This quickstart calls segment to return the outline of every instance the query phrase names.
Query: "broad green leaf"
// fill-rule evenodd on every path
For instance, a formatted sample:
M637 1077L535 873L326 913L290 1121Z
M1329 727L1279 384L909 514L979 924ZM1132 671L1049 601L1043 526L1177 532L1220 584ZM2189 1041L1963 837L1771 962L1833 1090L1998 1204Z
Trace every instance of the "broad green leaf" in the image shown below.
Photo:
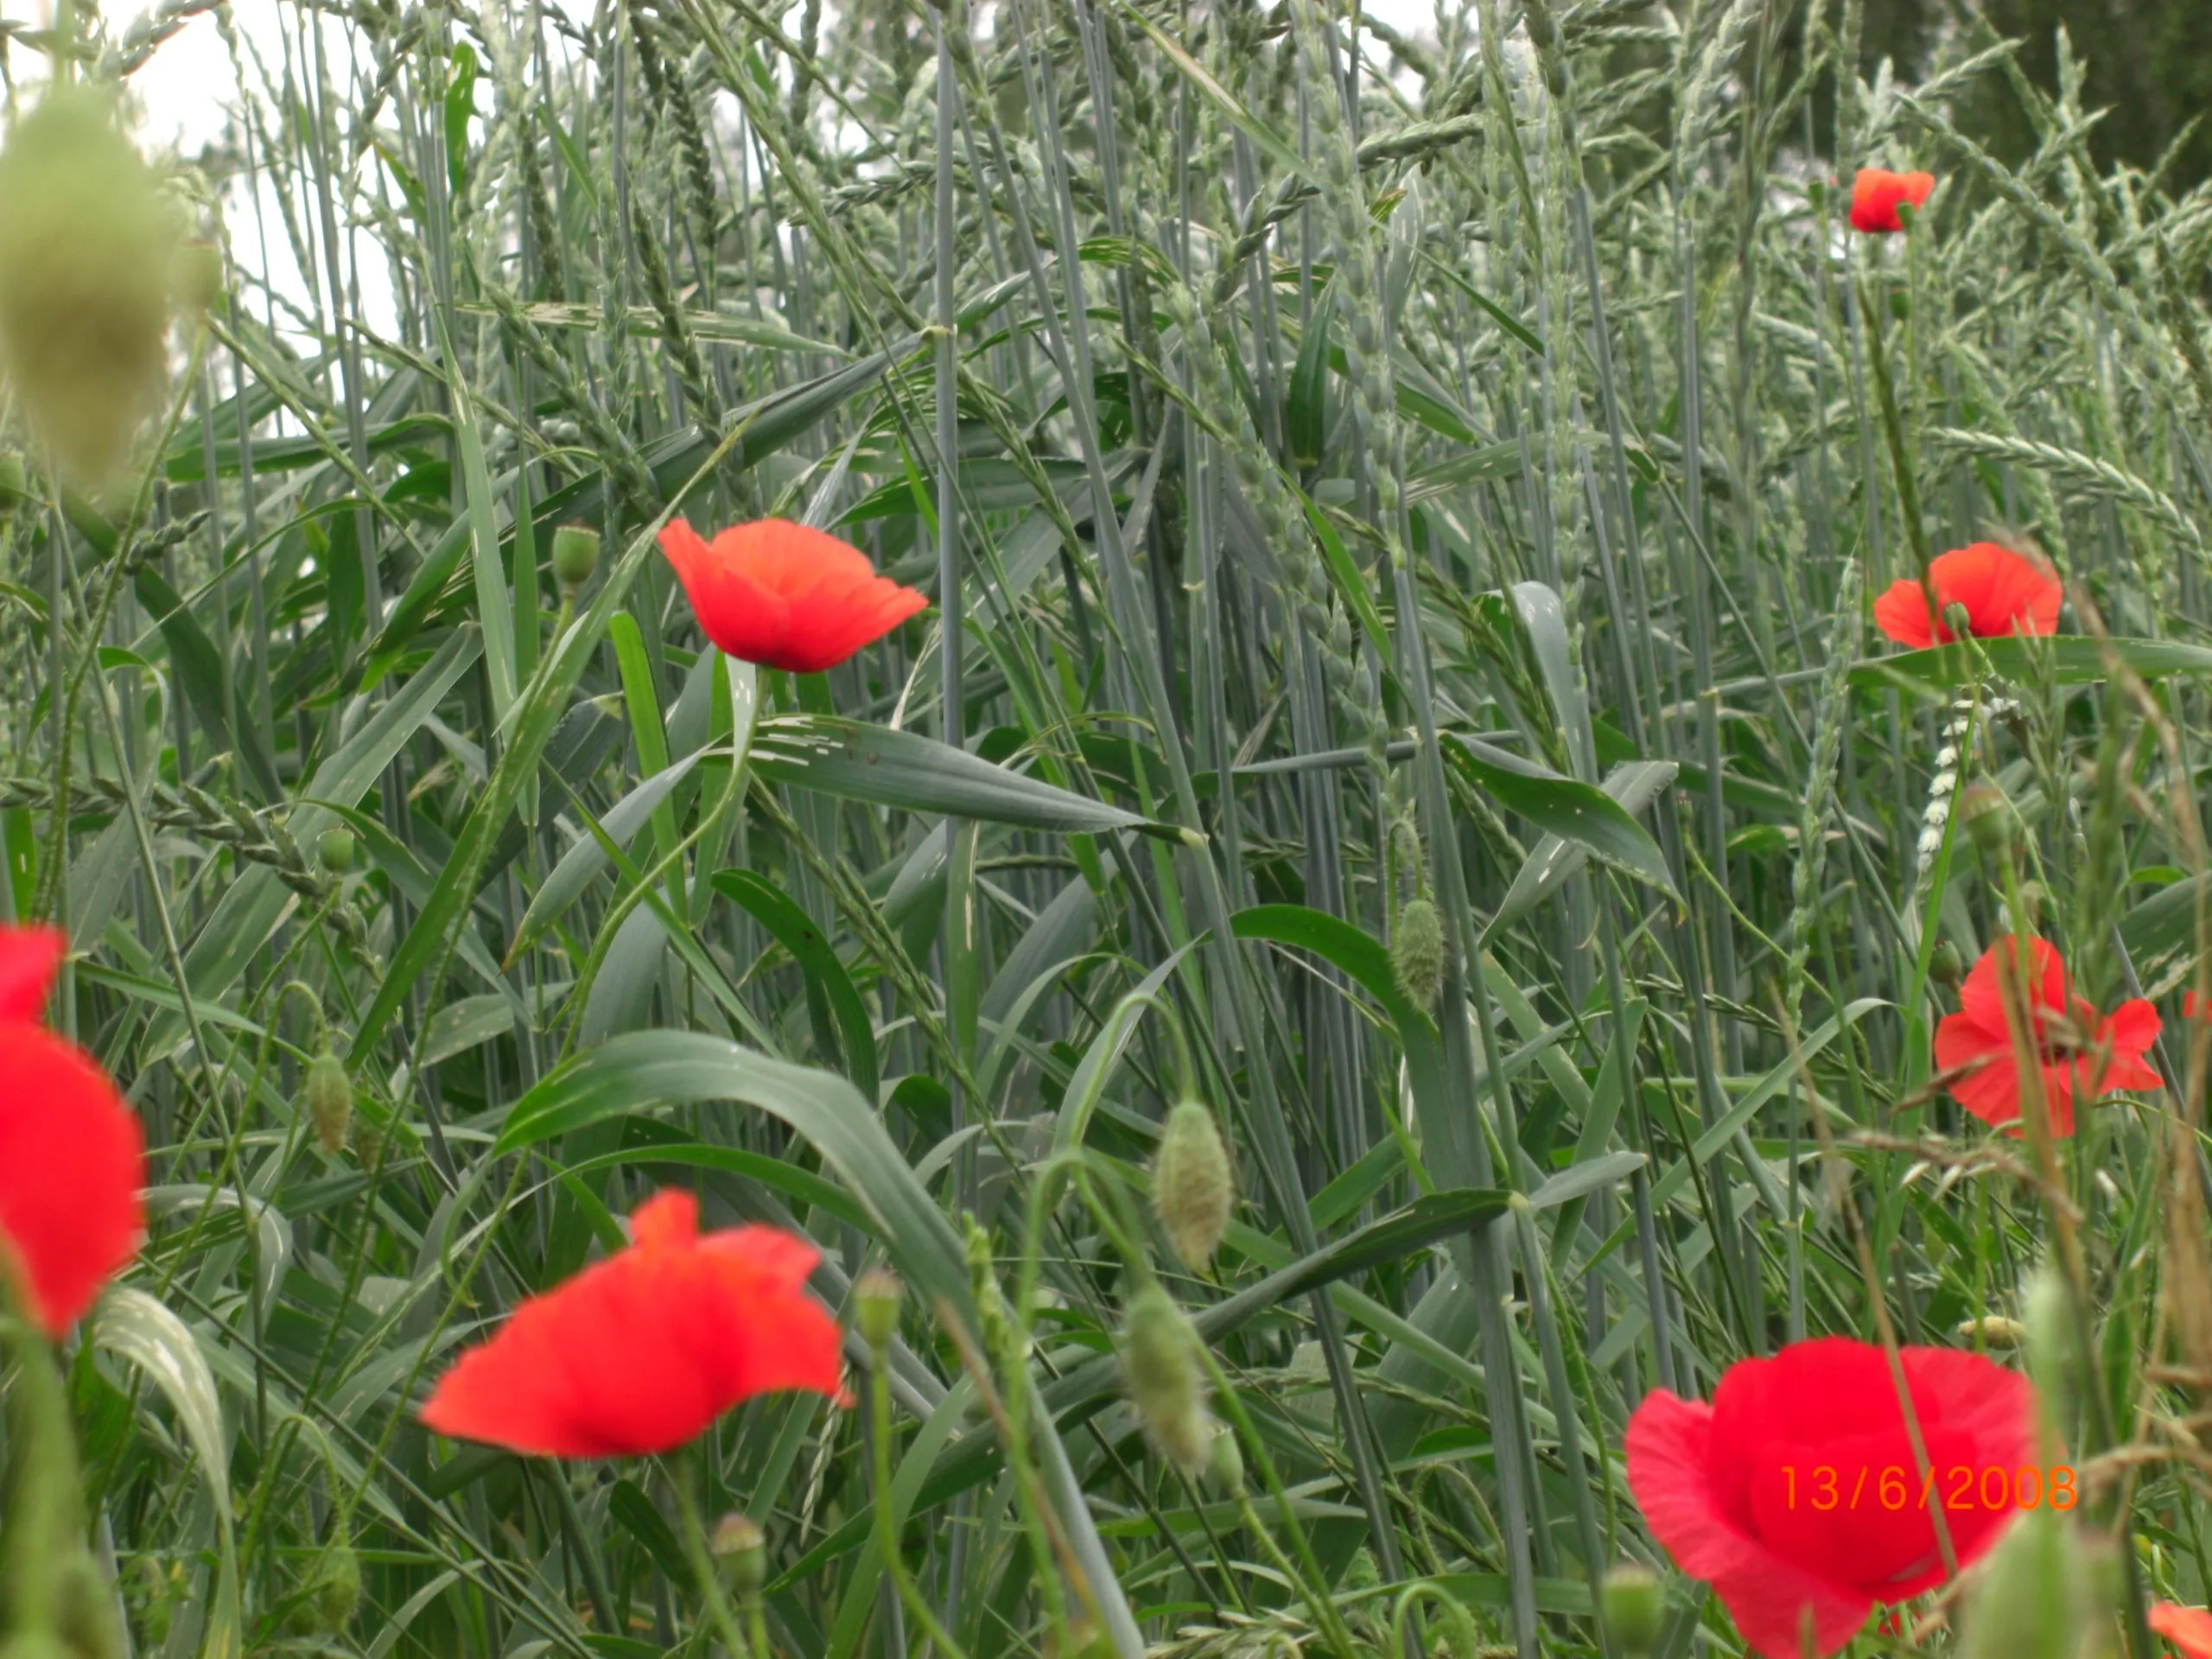
M2212 677L2212 648L2176 641L2135 639L2101 639L2089 636L2004 637L1974 640L1971 652L1961 645L1939 646L1862 660L1850 670L1854 684L1890 685L1922 697L1943 698L1977 679L1976 654L1985 658L1996 677L2015 684L2033 684L2046 672L2059 685L2092 684L2107 678L2107 651L2143 678L2152 683L2171 676Z
M1569 842L1681 902L1658 844L1609 789L1583 783L1468 736L1457 734L1446 755L1502 804L1560 841ZM1663 769L1663 775L1646 774L1655 790L1673 780L1671 763L1643 763Z

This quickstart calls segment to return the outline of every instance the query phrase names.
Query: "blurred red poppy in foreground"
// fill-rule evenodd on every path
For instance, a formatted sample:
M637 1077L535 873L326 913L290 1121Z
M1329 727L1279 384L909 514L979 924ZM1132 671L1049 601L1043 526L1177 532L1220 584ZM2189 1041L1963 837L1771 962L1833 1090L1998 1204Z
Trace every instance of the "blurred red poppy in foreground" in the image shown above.
M2055 632L2063 591L2055 574L2043 562L1993 543L1978 543L1939 555L1928 568L1939 612L1957 605L1966 610L1968 632L1980 639L2019 633L2042 635ZM1896 643L1917 650L1955 639L1946 618L1939 616L1931 626L1925 589L1916 579L1899 579L1873 601L1874 620L1882 632Z
M1908 203L1917 212L1931 194L1936 181L1925 171L1901 175L1881 168L1861 168L1856 175L1849 218L1853 229L1867 233L1895 233L1904 229L1897 208Z
M1875 1605L1902 1602L1943 1580L1945 1567L1927 1504L1941 1502L1955 1561L1962 1568L1985 1554L2011 1518L2015 1471L2031 1465L2035 1445L2033 1394L2026 1380L1980 1355L1911 1346L1899 1351L1928 1459L1926 1477L1915 1456L1886 1355L1879 1346L1834 1337L1794 1344L1770 1358L1741 1361L1723 1376L1709 1406L1660 1389L1647 1396L1630 1421L1625 1438L1627 1480L1656 1536L1685 1573L1710 1583L1752 1649L1767 1659L1799 1659L1801 1625L1809 1623L1815 1653L1827 1656L1846 1645ZM2005 1490L1996 1508L1984 1508L1978 1483L1986 1470L2003 1470Z
M537 1454L582 1459L666 1452L692 1439L729 1408L761 1393L798 1389L836 1396L840 1391L840 1339L835 1319L802 1288L820 1255L809 1242L772 1228L751 1225L699 1236L696 1198L674 1190L651 1198L632 1214L633 1243L548 1292L524 1300L492 1340L467 1352L442 1377L420 1416L436 1433Z
M659 543L680 580L704 633L724 653L763 666L810 673L834 667L928 606L925 595L878 576L864 554L834 537L796 523L771 519L730 527L707 542L681 518L662 530Z
M2153 1605L2148 1614L2149 1629L2172 1643L2183 1659L2212 1659L2212 1611L2201 1608L2186 1608L2172 1603L2160 1602Z
M2101 1020L2086 999L2070 995L2064 963L2055 948L2038 938L2030 944L2026 988L2044 1100L2052 1135L2062 1139L2073 1134L2075 1098L2091 1101L2115 1090L2157 1088L2162 1078L2143 1058L2161 1032L2160 1018L2146 999L2131 999ZM1935 1035L1934 1057L1939 1069L1974 1068L1949 1084L1949 1092L1967 1110L1994 1127L2016 1126L2021 1115L2020 1081L1999 975L1998 950L2015 948L2009 934L1986 950L1960 987L1961 1011L1941 1020Z
M67 945L61 935L50 930L0 928L0 1272L11 1281L25 1312L48 1335L58 1338L90 1306L105 1283L131 1258L143 1230L143 1154L142 1126L107 1076L87 1054L36 1024Z

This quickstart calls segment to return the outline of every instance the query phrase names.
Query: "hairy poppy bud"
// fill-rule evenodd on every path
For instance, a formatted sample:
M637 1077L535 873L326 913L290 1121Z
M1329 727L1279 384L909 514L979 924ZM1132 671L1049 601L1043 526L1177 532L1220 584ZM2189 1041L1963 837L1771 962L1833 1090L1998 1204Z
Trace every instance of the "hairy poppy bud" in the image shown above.
M1198 1339L1179 1306L1155 1283L1138 1292L1126 1307L1121 1355L1131 1395L1147 1430L1164 1454L1190 1473L1202 1472L1209 1464L1211 1426L1205 1408L1205 1382L1196 1351Z
M1427 1012L1433 1008L1443 983L1445 967L1445 944L1440 922L1433 904L1426 898L1414 898L1400 912L1391 950L1393 974L1400 990L1418 1007Z
M2023 1344L2026 1336L2025 1327L2018 1321L2004 1316L1990 1315L1960 1322L1956 1332L1961 1341L1970 1344L1977 1343L1991 1348L2017 1349Z
M1209 1475L1216 1485L1224 1492L1233 1497L1243 1492L1245 1479L1244 1464L1235 1431L1225 1424L1216 1430L1210 1446Z
M596 568L600 550L600 537L596 531L582 524L569 524L560 526L554 531L550 556L555 578L565 590L578 590L589 582Z
M346 1630L352 1623L360 1603L362 1586L359 1558L349 1539L335 1533L318 1558L303 1589L307 1627L312 1633L334 1636Z
M887 1268L873 1267L865 1271L855 1283L855 1325L873 1353L880 1355L887 1349L898 1328L903 1287L898 1277Z
M1992 1554L1965 1624L1961 1659L2076 1659L2090 1612L2094 1592L2080 1552L2077 1529L2055 1510L2037 1509L2021 1516L2006 1532Z
M220 248L207 242L186 243L178 250L175 270L175 291L180 305L190 315L200 315L215 309L226 295L224 259Z
M2038 930L2049 927L2056 920L2057 908L2056 902L2048 887L2041 881L2031 880L2022 884L2018 893L2024 918L2031 927Z
M1228 1153L1211 1109L1204 1103L1187 1099L1172 1109L1162 1135L1154 1171L1154 1205L1157 1216L1178 1256L1191 1268L1203 1268L1211 1263L1227 1227L1234 1204L1233 1174Z
M334 827L324 831L317 841L317 857L323 869L331 874L342 874L349 871L353 865L356 849L355 839L352 832L341 827Z
M334 1155L344 1147L353 1116L354 1100L353 1086L344 1064L336 1054L327 1050L311 1060L303 1083L306 1110L324 1153Z
M0 516L10 514L29 499L29 480L23 457L17 451L0 451Z
M1986 779L1976 779L1960 791L1954 810L1977 847L1991 856L1999 855L2015 842L2018 832L2018 815L2002 790Z
M2057 1269L2047 1262L2037 1269L2024 1292L2024 1327L2028 1370L2044 1411L2046 1426L2070 1420L2075 1351L2070 1290Z
M709 1543L710 1551L725 1580L741 1598L758 1594L766 1580L765 1536L760 1528L747 1516L734 1512L723 1516L715 1528Z
M1637 1659L1654 1651L1658 1641L1665 1611L1664 1589L1658 1579L1649 1568L1636 1563L1623 1563L1610 1570L1600 1591L1600 1614L1605 1630L1630 1659Z
M48 1588L53 1616L65 1651L73 1659L123 1659L125 1645L114 1594L105 1578L88 1553L79 1548L53 1564Z
M99 482L119 461L138 423L157 401L165 378L176 227L155 179L135 148L116 129L111 102L88 89L54 87L17 124L0 159L0 353L28 414L54 445L64 467L79 478Z
M1955 943L1948 938L1938 942L1930 957L1929 977L1932 982L1954 990L1962 983L1966 971L1961 954Z

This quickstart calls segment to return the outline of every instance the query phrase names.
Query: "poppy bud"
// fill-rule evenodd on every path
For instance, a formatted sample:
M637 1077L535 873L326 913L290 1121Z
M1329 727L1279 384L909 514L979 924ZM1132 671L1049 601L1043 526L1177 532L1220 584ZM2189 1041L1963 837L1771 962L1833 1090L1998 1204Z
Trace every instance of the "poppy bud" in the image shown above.
M601 542L597 532L582 523L559 526L553 534L550 557L555 577L563 588L572 592L581 588L589 582L597 566Z
M1665 1597L1662 1584L1650 1569L1637 1563L1622 1563L1607 1573L1600 1592L1600 1617L1606 1633L1630 1659L1638 1659L1656 1649L1664 1618Z
M742 1598L757 1594L766 1581L765 1536L760 1528L747 1516L734 1512L723 1516L715 1527L709 1541L710 1552L728 1585Z
M1961 1659L2076 1659L2091 1607L2092 1588L2079 1551L2076 1530L2055 1510L2038 1509L2026 1514L2008 1529L1992 1554L1965 1625Z
M2057 1270L2047 1263L2037 1269L2024 1293L2024 1330L2029 1372L2042 1405L2046 1426L2069 1421L2075 1350L2070 1290Z
M334 1155L344 1147L353 1116L354 1096L352 1082L341 1058L327 1049L310 1062L304 1081L305 1108L320 1144L326 1154Z
M2056 903L2046 885L2036 880L2021 884L2018 895L2024 918L2031 928L2039 930L2051 925L2056 919L2057 909Z
M1211 1425L1204 1406L1205 1383L1195 1351L1198 1339L1181 1310L1164 1289L1154 1283L1137 1293L1127 1306L1122 1344L1123 1365L1132 1398L1147 1430L1163 1453L1189 1473L1202 1472L1209 1464Z
M1116 1651L1112 1642L1093 1620L1078 1616L1069 1620L1064 1637L1058 1632L1047 1632L1042 1649L1047 1659L1112 1659Z
M1952 940L1940 940L1931 954L1928 976L1930 982L1955 991L1964 981L1966 968L1961 954Z
M854 1287L856 1326L874 1354L881 1355L888 1347L898 1329L903 1287L898 1277L887 1268L874 1266L863 1272Z
M1406 998L1425 1012L1433 1008L1444 980L1445 947L1440 922L1433 905L1427 898L1414 898L1401 911L1392 943L1391 957L1394 977Z
M10 513L29 499L29 481L24 460L20 453L11 450L0 453L0 517Z
M1993 1315L1963 1321L1957 1327L1957 1335L1962 1342L1980 1344L1992 1348L2018 1349L2026 1338L2025 1327L2018 1320Z
M1941 613L1943 625L1953 640L1970 637L1974 632L1970 611L1963 602L1954 601L1942 606Z
M303 1588L308 1629L314 1633L337 1636L349 1627L359 1606L362 1587L359 1559L349 1539L337 1533L325 1547Z
M1193 1269L1204 1268L1211 1262L1227 1227L1234 1203L1234 1182L1229 1156L1211 1109L1198 1100L1185 1100L1172 1109L1162 1135L1154 1170L1154 1211L1179 1258Z
M78 1548L54 1564L48 1590L54 1623L64 1650L73 1659L123 1659L124 1643L114 1595L103 1573L87 1553Z
M1217 1429L1210 1446L1209 1476L1224 1493L1234 1497L1244 1491L1244 1464L1235 1431L1225 1424Z
M174 285L178 302L190 316L213 311L222 301L226 294L224 260L220 248L210 243L191 242L179 248L175 262Z
M334 875L342 875L353 868L355 854L355 839L351 830L340 827L334 827L324 831L317 842L317 854L319 861L325 871Z
M55 87L16 127L0 159L0 352L26 410L53 442L65 467L83 479L101 480L120 459L141 419L157 401L165 378L175 227L154 177L135 148L117 130L110 100L89 90Z
M2018 816L2001 788L1986 779L1976 779L1960 792L1954 810L1977 847L1992 857L2002 855L2012 845L2018 833Z

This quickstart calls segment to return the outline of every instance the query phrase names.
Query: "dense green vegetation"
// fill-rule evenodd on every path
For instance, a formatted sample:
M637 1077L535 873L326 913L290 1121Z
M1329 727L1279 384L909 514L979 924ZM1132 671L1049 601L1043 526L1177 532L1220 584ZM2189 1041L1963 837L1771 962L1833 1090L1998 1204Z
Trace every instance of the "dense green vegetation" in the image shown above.
M49 1016L118 1079L146 1126L148 1241L63 1354L94 1556L118 1580L137 1654L647 1655L719 1642L680 1497L761 1529L765 1642L793 1659L903 1652L1595 1656L1597 1582L1621 1560L1662 1571L1665 1659L1744 1651L1722 1605L1667 1564L1624 1480L1623 1433L1650 1389L1707 1398L1728 1365L1818 1332L2035 1358L2082 1494L2064 1547L2118 1543L2094 1641L2154 1659L2145 1607L2205 1601L2212 1294L2202 1174L2206 871L2198 814L2212 668L2212 354L2205 287L2212 210L2115 30L2073 38L2084 75L1970 29L1929 31L1909 79L1868 78L1862 0L1441 0L1425 34L1356 29L1334 0L753 5L750 0L371 0L232 10L174 0L111 40L79 7L79 75L126 86L175 26L224 30L248 93L229 141L172 168L168 194L226 264L172 331L166 391L122 465L91 476L22 363L0 567L0 920L54 922L74 949ZM558 1462L435 1437L416 1414L454 1353L607 1249L640 1200L666 1186L820 1244L814 1293L848 1320L855 1278L887 1263L907 1287L893 1343L847 1342L858 1410L793 1394L745 1404L682 1456ZM2072 1137L2008 1140L1961 1109L1930 1041L1986 948L2031 930L2059 947L2092 1014L2152 998L2164 1084L2079 1103ZM933 606L826 674L756 670L710 649L655 537L674 516L703 530L772 515L836 532ZM1872 626L1872 599L1947 550L1989 540L2044 551L2068 586L2059 637L1903 651ZM1185 1467L1124 1389L1116 1333L1156 1283L1196 1325L1244 1474ZM1239 1203L1209 1267L1184 1199L1151 1210L1160 1126L1195 1099L1227 1137ZM1862 164L1932 171L1938 189L1902 235L1847 230L1848 181ZM1857 1653L1974 1652L1943 1592ZM601 537L595 570L556 581L555 535L580 522ZM84 235L136 248L86 192Z

